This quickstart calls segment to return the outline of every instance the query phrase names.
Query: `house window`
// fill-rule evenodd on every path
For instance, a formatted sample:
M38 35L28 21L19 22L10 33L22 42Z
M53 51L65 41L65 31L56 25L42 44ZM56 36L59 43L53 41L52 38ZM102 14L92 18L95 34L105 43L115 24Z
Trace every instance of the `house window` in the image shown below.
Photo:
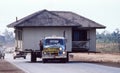
M73 30L72 41L86 41L87 39L87 31L85 30Z

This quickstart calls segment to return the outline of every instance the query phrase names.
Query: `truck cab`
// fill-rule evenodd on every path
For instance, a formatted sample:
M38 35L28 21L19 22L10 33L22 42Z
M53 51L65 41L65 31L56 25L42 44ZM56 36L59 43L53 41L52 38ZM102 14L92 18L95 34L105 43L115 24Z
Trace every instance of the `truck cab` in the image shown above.
M46 61L52 60L57 61L55 60L59 61L66 62L67 57L66 46L66 42L64 37L45 37L45 39L43 41L43 45L42 56L43 62L48 62Z

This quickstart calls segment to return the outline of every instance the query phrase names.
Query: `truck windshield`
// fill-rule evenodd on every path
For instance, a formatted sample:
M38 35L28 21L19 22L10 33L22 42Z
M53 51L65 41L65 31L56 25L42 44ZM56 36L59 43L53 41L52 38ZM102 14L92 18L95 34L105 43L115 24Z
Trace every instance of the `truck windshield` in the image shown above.
M45 41L45 45L64 45L64 40L62 39L46 39Z

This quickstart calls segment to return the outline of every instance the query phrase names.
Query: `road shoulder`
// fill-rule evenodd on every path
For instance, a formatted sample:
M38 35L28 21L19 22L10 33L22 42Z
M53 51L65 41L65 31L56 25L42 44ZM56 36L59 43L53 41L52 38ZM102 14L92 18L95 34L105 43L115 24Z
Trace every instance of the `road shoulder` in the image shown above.
M0 60L0 73L25 73L25 72L18 68L14 65L5 60L1 59Z

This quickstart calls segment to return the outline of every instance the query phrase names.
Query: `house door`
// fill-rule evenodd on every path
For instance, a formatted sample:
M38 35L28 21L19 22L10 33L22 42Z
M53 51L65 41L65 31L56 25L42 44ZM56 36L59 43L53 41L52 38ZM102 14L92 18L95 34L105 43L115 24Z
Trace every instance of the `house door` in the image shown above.
M73 30L72 35L72 41L87 41L87 30Z
M87 51L86 45L87 41L87 30L73 30L72 33L72 51L77 51L75 52L80 51Z

